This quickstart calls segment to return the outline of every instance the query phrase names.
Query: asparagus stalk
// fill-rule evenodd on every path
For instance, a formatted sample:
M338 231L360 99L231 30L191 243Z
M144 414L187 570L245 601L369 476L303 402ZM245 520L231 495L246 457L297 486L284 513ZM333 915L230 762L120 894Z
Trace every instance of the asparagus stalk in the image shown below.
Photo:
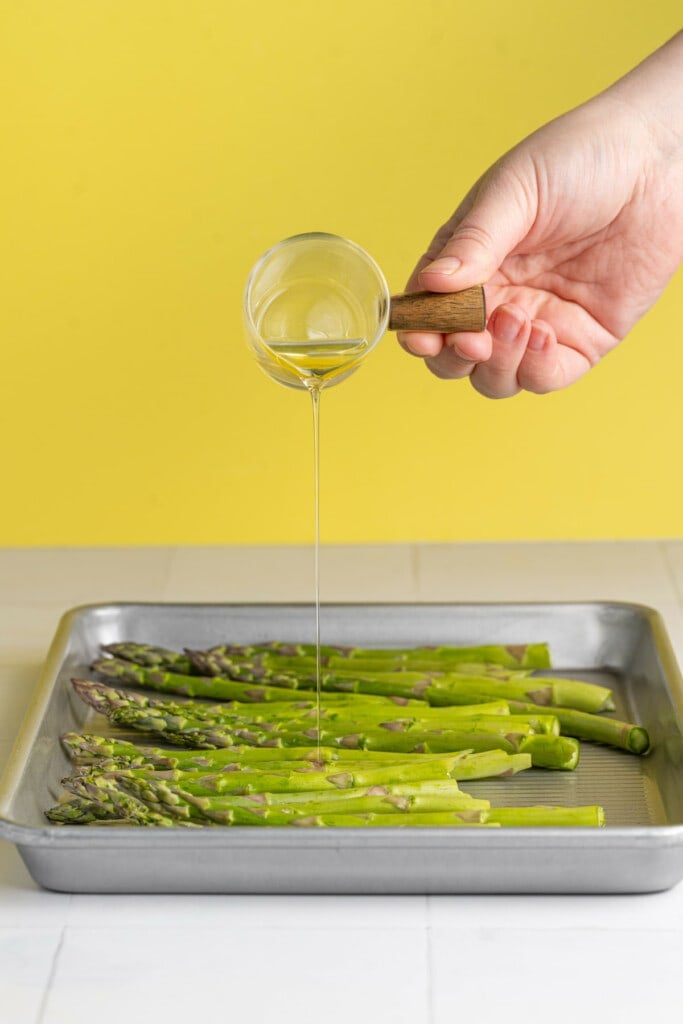
M413 755L407 760L387 761L376 765L345 761L331 766L327 772L299 771L298 776L306 776L308 782L300 782L304 788L314 775L333 777L337 781L328 783L340 788L348 788L350 784L363 785L396 785L400 783L447 778L457 781L511 776L532 766L530 756L526 754L507 754L503 751L484 751L474 754L466 752L437 757L421 757ZM200 776L205 779L241 773L231 771L219 771L213 774L199 771L182 773ZM250 781L257 773L246 764L241 777L249 776ZM142 776L144 771L134 770L132 777ZM231 784L229 777L225 784L217 780L216 785ZM280 772L282 778L288 772ZM316 788L325 788L321 784ZM267 792L261 788L260 792Z
M401 673L400 678L415 682L412 687L407 686L401 689L405 694L426 700L432 705L443 706L495 699L524 701L543 707L563 706L594 713L603 710L614 710L612 691L596 684L574 679L534 676L522 679L497 679L480 676L469 676L450 673L438 676L432 675L420 680L419 674ZM353 687L343 685L347 677L325 676L326 686L338 692L353 692ZM390 688L392 679L385 674L376 673L373 677L373 682L377 687Z
M172 792L169 782L160 780L156 772L145 773L138 770L102 775L93 774L72 776L63 782L69 791L84 799L92 801L111 800L122 812L119 816L135 818L143 804L162 817L160 824L168 824L168 815L185 820L196 818L212 807L203 801L220 801L226 794L215 794L211 777L200 773L178 773L185 787L190 784L186 779L195 777L201 793L184 797ZM417 765L412 762L398 766L385 765L394 795L403 796L397 788L401 783L395 779L411 775L415 782L422 777L433 786L437 777L456 781L512 775L529 767L530 760L525 754L508 756L499 752L490 752L485 754L461 755L438 760L437 764L424 765L424 758ZM337 771L337 782L328 781L325 785L331 793L354 793L353 788L338 786L348 781L349 774ZM271 792L263 789L263 774L245 771L240 773L243 781L246 776L251 776L246 784L258 793ZM377 775L360 774L357 769L350 775L354 780L369 779L377 784ZM287 773L279 773L275 786L280 786ZM127 797L133 801L131 812L126 801ZM235 784L229 780L226 784L218 780L215 785ZM222 777L233 773L219 773Z
M480 822L463 820L467 812L410 813L405 815L375 814L332 814L324 813L303 818L293 817L290 825L304 827L446 827L454 825L475 824L491 827L603 827L605 822L604 810L599 805L573 808L553 807L526 807L493 809L481 812Z
M117 658L133 662L141 666L160 669L183 674L191 674L194 668L192 662L187 655L162 647L143 643L125 642L102 645L101 649Z
M391 816L395 827L438 825L444 823L434 815L446 812L470 812L469 818L476 816L480 822L500 827L602 827L605 823L604 810L599 806L573 807L531 807L487 808L488 801L473 800L460 806L461 795L456 795L449 806L437 797L414 798L388 797L358 797L351 790L345 800L326 793L324 802L313 801L307 806L302 802L281 803L275 799L279 794L272 794L264 808L253 797L236 798L235 808L220 810L208 810L205 817L197 818L195 825L261 824L266 825L285 824L307 827L323 824L332 825L331 815L338 819L337 826L352 826L352 818L359 814ZM79 797L73 797L48 811L47 816L53 823L71 825L106 824L174 826L191 825L190 821L162 815L146 806L135 817L125 818L118 810L108 810L108 801L99 802ZM241 821L235 821L235 810L241 810L249 816ZM322 809L322 821L316 820Z
M343 726L303 729L278 729L254 726L244 727L238 722L230 724L227 720L190 718L189 702L185 705L174 705L170 711L162 703L146 697L83 680L74 680L73 685L81 696L117 724L160 733L173 743L201 748L228 747L244 744L256 746L302 746L315 742L328 746L360 750L379 750L408 753L433 753L468 750L483 751L497 749L513 754L519 747L519 734L498 735L494 733L432 729L397 732L379 727L344 732Z
M344 724L357 726L360 720L365 724L379 726L396 731L405 731L409 729L445 729L495 732L505 735L509 733L528 734L536 732L558 735L560 731L558 719L553 715L537 713L501 714L497 712L490 714L486 710L489 705L470 705L429 708L425 711L410 709L410 714L388 715L386 711L379 713L373 708L368 709L359 704L357 714L353 705L340 708L322 709L321 720L324 724L337 728ZM286 714L279 718L278 722L309 722L317 719L315 709ZM269 721L267 711L253 721Z
M368 787L296 791L290 790L261 790L247 794L238 789L227 791L214 789L200 777L196 779L187 774L181 774L177 780L159 779L159 773L115 773L111 778L140 801L155 806L168 806L171 810L186 803L195 811L200 812L217 821L222 813L238 808L247 809L257 814L265 808L276 808L288 814L311 813L312 807L332 813L356 812L409 813L416 811L461 810L487 810L491 804L486 800L476 799L459 791L457 784L449 779L406 784L376 785Z
M536 714L534 705L529 705L531 712L526 715L501 715L487 716L479 713L488 706L472 706L451 707L447 711L425 708L418 718L381 719L386 712L379 708L362 709L362 719L373 721L386 730L399 732L416 731L426 732L436 724L440 731L464 731L467 737L471 731L494 733L507 737L514 747L521 736L540 730L555 734L559 731L555 717ZM181 717L200 716L202 721L227 722L233 729L240 720L234 713L234 705L229 708L222 706L213 707L188 701L181 704L161 702L125 690L79 681L74 684L81 696L102 712L109 714L112 707L124 707L131 703L144 707L154 707L167 714ZM324 717L333 721L336 729L351 732L357 725L356 721L342 717L349 709L334 706L324 712ZM279 713L286 723L315 711L314 705L286 706ZM254 723L261 721L271 722L272 732L278 729L269 716L273 706L259 719L247 704L240 707L243 722ZM507 710L507 704L491 704L495 711ZM446 749L442 742L439 749ZM463 749L462 742L459 747L452 749Z
M203 697L245 703L300 701L301 695L298 690L316 690L315 677L300 680L287 675L273 674L268 680L271 685L261 684L253 675L247 680L238 680L222 677L189 676L178 673L146 668L117 658L96 659L91 668L108 679L131 683L140 687L192 697ZM393 702L404 706L410 703L418 703L419 699L400 693L393 694L385 687L380 695L368 694L369 701L381 704ZM345 694L330 694L332 702L345 699Z
M461 663L489 663L513 669L550 668L550 656L547 644L523 644L510 646L496 645L486 645L463 647L430 647L369 649L365 648L325 646L320 649L326 667L333 658L335 665L344 662L365 661L380 662L387 668L402 668L408 666L420 669L424 663L448 668ZM221 645L206 651L186 651L187 655L201 671L211 666L218 675L222 674L220 659L251 658L274 654L281 657L302 658L315 658L317 648L312 644L283 644L273 643L260 645Z
M519 745L519 751L530 755L534 767L556 770L574 770L579 763L580 750L578 741L570 737L537 734L523 738Z
M108 781L107 787L120 787L151 808L161 808L182 820L208 820L216 824L287 825L294 819L318 813L383 813L396 815L397 819L439 809L460 815L463 822L479 822L488 811L488 801L475 801L459 793L456 787L449 792L441 785L430 784L419 787L373 787L369 789L350 789L339 792L265 792L252 796L216 794L205 791L184 779L177 784L163 782L154 777L146 780L126 773ZM93 781L96 787L100 785L100 778Z
M604 809L598 805L592 805L576 807L538 806L526 807L491 808L485 815L488 822L508 827L602 827L605 823Z
M287 823L293 826L306 827L386 827L390 828L403 827L467 827L498 828L500 824L483 820L483 813L479 815L479 821L474 818L477 812L463 812L417 813L406 815L378 814L323 814L292 818Z
M297 822L308 823L308 817L323 805L315 802L302 802L295 813L290 807L270 806L266 804L259 806L234 801L226 802L224 797L199 798L184 792L175 792L167 785L152 781L146 789L134 780L98 777L86 781L80 777L64 781L77 792L105 791L107 797L113 795L114 800L124 800L131 790L142 795L131 798L146 808L135 819L135 824L159 824L161 818L182 825L212 825L243 826L288 825ZM448 824L479 824L487 811L470 808L450 811L445 815ZM390 813L377 815L379 819L392 818L398 826L409 821L419 825L425 814L418 811L401 813L392 805ZM374 813L347 816L355 820L363 817L368 825L375 817ZM353 806L360 808L363 800L354 800Z
M82 680L74 680L74 686L81 696L117 724L161 734L172 743L199 748L235 747L243 744L270 748L299 747L315 742L324 746L366 751L374 750L408 754L415 753L445 753L459 751L503 751L509 754L522 751L522 745L534 737L518 732L499 733L444 729L426 729L412 728L407 731L397 731L380 727L356 728L356 723L331 723L319 729L314 726L306 729L293 723L276 728L216 719L192 719L183 713L183 705L172 705L170 711L162 702L137 694ZM578 757L578 747L575 743L571 758L568 754L568 740L563 744L548 743L525 748L536 767L569 768ZM560 737L545 736L549 742ZM465 728L468 720L462 719Z
M449 672L460 674L490 676L494 678L524 678L530 675L534 669L511 668L483 662L466 662L422 657L407 661L396 661L377 657L351 658L328 655L321 655L321 666L332 674L356 678L366 675L413 672L422 675L442 675ZM314 656L290 657L270 652L264 652L247 657L225 654L219 648L209 651L187 651L195 673L206 676L259 679L269 676L313 677L317 670L317 660Z
M570 736L616 747L637 754L646 754L650 747L649 735L644 727L621 721L568 708L554 707L553 712L560 724L561 731ZM528 712L534 705L516 701L511 703L515 711Z
M322 790L336 791L381 786L396 785L400 782L417 781L449 780L454 764L448 759L427 765L407 763L393 765L341 770L336 767L328 771L287 771L269 772L244 769L211 774L173 770L169 771L147 771L143 769L133 769L112 773L124 785L133 784L142 788L136 790L136 794L143 794L149 785L162 786L196 796L260 794L265 793L304 793Z
M172 749L147 746L90 734L79 734L71 732L62 736L62 742L69 757L77 765L102 766L116 762L120 767L157 767L161 769L219 770L233 764L253 765L257 766L278 764L283 765L296 761L322 765L336 762L365 764L394 763L406 757L383 751L358 751L341 748L293 747L266 748L245 746L212 750ZM426 762L442 755L422 754L410 754L411 760Z
M499 700L513 700L529 702L542 706L566 706L589 712L614 709L611 691L607 688L579 680L552 678L498 679L452 673L437 676L416 672L378 672L359 678L352 674L322 673L321 688L327 693L352 693L411 700L423 700L434 706L445 706ZM92 667L101 674L145 687L190 695L242 701L279 701L298 698L288 690L315 689L316 675L299 676L262 667L257 669L245 664L230 667L229 660L225 660L223 670L235 677L231 680L217 675L206 677L185 676L148 669L115 659L98 659Z

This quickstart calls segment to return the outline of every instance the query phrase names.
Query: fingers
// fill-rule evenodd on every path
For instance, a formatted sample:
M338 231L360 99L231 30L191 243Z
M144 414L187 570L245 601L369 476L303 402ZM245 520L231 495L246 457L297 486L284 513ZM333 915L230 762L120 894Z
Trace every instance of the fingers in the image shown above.
M440 334L421 332L397 332L397 339L402 348L407 352L415 356L424 358L437 356L442 350L444 343L444 336Z
M532 319L517 305L510 303L498 306L489 319L488 330L480 333L462 333L446 335L412 332L401 333L400 340L406 351L423 359L431 372L441 379L461 379L469 376L473 387L483 396L494 399L510 397L523 390L538 394L543 394L561 389L578 380L593 364L588 357L574 348L559 343L554 329L550 324L539 319Z
M415 356L427 359L436 359L445 349L462 361L473 364L489 358L491 354L491 339L487 332L460 332L446 335L423 332L397 332L397 337L404 350ZM451 357L446 353L443 361L449 361Z
M538 394L543 394L564 388L575 382L591 368L594 362L587 355L568 345L559 343L555 331L551 325L541 320L534 320L525 354L520 364L517 375L518 383L522 389Z
M478 365L480 361L489 359L491 355L492 341L489 333L486 331L477 333L460 333L441 336L443 340L441 351L433 357L428 357L424 360L427 366L434 375L442 379L458 379L470 376Z
M509 397L522 390L537 394L544 394L562 389L575 382L591 368L592 362L586 355L567 345L560 343L552 325L540 319L530 319L519 306L510 304L497 307L488 322L493 341L491 359L472 368L471 381L474 388L486 397L495 398Z
M518 379L518 371L525 355L532 330L532 320L519 306L508 304L497 308L489 319L488 328L492 338L492 350L490 358L474 367L471 376L471 383L476 390L487 397L496 399L510 397L518 393L521 389Z

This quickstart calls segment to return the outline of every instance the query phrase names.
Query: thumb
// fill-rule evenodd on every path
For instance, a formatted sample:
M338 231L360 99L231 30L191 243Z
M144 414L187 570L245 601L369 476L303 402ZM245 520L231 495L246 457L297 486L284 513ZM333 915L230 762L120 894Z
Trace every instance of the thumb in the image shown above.
M491 178L485 177L474 197L456 212L450 222L439 232L428 255L433 261L420 269L418 276L420 286L429 291L448 292L487 282L499 268L505 259L525 238L533 226L537 209L537 193L534 176L526 188L517 176L499 169Z

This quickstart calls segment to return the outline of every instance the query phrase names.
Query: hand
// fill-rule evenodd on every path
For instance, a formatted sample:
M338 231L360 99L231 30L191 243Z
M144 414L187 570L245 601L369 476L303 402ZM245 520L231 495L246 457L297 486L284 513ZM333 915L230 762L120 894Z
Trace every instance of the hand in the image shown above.
M404 349L424 359L431 372L442 378L470 377L473 386L486 397L507 397L523 389L538 393L560 389L577 380L618 343L656 300L683 257L683 149L681 128L645 114L637 86L629 76L604 94L540 129L496 163L476 185L434 239L409 280L407 290L455 291L484 281L489 317L486 333L445 335L405 333L399 337ZM679 66L683 36L678 36Z

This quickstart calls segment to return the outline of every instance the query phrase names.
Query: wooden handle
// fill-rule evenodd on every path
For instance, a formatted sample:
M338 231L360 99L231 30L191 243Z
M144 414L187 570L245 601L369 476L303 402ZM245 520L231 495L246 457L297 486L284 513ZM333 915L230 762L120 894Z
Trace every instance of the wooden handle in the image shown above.
M484 331L486 324L486 306L483 286L478 285L455 293L437 293L423 291L392 296L390 302L390 312L389 329L393 330L449 333L469 331L474 332Z

